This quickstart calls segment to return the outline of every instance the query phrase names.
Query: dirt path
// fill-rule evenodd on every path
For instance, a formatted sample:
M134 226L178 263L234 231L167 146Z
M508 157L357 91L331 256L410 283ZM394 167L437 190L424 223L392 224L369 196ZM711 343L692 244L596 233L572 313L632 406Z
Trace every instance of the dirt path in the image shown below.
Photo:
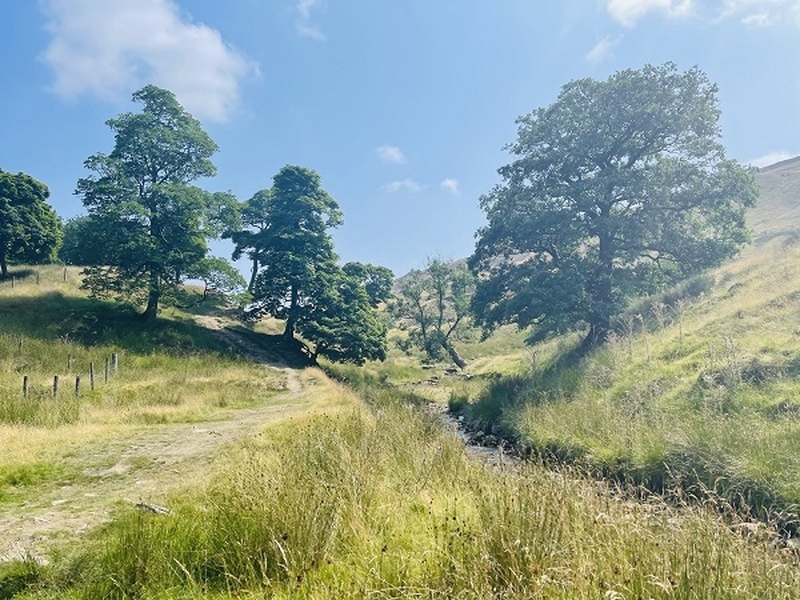
M261 432L265 426L283 421L303 411L309 405L305 398L310 386L308 379L293 369L269 364L268 356L252 341L230 329L218 317L200 317L198 323L212 330L226 342L268 369L279 369L287 380L286 391L278 396L272 396L265 405L232 411L227 418L200 424L175 424L149 427L138 433L89 446L69 459L70 463L79 467L83 475L75 482L44 493L20 507L0 506L0 562L30 557L45 562L48 546L56 540L69 540L96 526L109 521L114 510L120 506L141 503L158 506L164 503L169 492L195 478L202 477L223 447Z

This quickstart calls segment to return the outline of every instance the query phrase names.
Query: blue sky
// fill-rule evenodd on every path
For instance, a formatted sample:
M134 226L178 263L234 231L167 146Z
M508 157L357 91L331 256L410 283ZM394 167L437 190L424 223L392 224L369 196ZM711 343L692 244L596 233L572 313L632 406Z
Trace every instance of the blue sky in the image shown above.
M64 219L84 212L73 190L89 154L111 151L114 140L104 121L122 112L139 110L129 95L149 82L172 90L218 144L218 176L201 184L211 191L231 191L242 201L271 184L272 176L286 163L314 168L345 214L345 225L333 233L341 259L386 265L398 274L423 265L429 257L460 258L472 252L475 230L484 223L477 199L499 181L496 170L511 159L503 147L516 138L515 118L554 101L563 83L583 76L604 79L617 70L673 61L683 70L696 65L718 84L724 143L731 157L759 166L800 154L800 0L178 0L1 0L4 33L0 39L0 169L27 172L50 186L52 204ZM217 243L214 250L224 255L228 248Z

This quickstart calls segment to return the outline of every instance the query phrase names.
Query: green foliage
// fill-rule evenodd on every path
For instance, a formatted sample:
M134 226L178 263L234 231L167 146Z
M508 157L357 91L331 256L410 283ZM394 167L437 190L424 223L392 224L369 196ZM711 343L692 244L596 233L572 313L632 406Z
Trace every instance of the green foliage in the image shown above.
M509 149L519 158L499 170L504 182L480 199L489 224L481 229L470 267L480 276L472 305L481 323L488 327L510 322L560 333L583 323L589 324L589 345L606 340L612 317L622 311L631 296L649 293L683 277L717 265L734 254L748 240L744 210L755 203L756 193L752 172L725 158L719 135L716 88L696 67L680 74L672 63L661 66L618 72L603 82L585 78L565 84L555 103L519 118L518 140Z
M446 355L463 370L467 363L458 353L453 345L453 341L466 331L470 304L475 285L474 279L465 266L457 264L447 264L437 258L429 261L425 270L412 270L400 281L398 297L392 309L397 318L401 319L401 323L410 329L409 341L425 352L429 360L440 360Z
M207 255L207 238L219 236L224 229L237 224L236 200L229 194L211 194L189 184L194 180L213 175L216 170L210 159L217 147L198 122L181 107L171 92L150 85L133 94L133 99L143 104L142 112L123 114L106 122L115 133L115 148L109 155L98 153L88 158L84 165L96 174L78 181L77 191L89 213L88 222L78 223L77 228L90 226L91 232L83 246L78 244L79 257L88 261L85 285L95 297L112 297L139 304L146 303L144 317L155 318L161 299L174 292L191 272L197 270Z
M285 166L274 176L272 189L259 191L242 207L242 222L250 228L230 234L236 245L234 259L246 252L254 264L250 288L252 298L247 314L254 319L266 315L287 321L283 336L290 340L297 331L315 345L314 355L360 364L366 360L385 359L386 329L376 313L376 306L388 296L393 276L387 268L354 263L339 267L328 229L342 223L342 215L334 199L322 189L319 175L312 170L296 166Z
M302 335L315 343L315 354L337 362L353 362L361 365L367 360L384 360L386 356L386 328L378 316L363 282L359 279L342 272L338 278L325 289L307 318L301 320L298 326Z
M339 270L328 229L342 224L342 216L337 203L321 186L320 177L312 170L296 166L284 166L274 177L271 191L262 195L265 201L259 205L265 212L261 219L269 225L257 234L238 239L237 246L242 251L247 247L257 258L260 268L252 288L253 302L250 310L251 316L269 315L286 321L285 336L292 337L298 322L307 316L324 290L333 284Z
M8 277L8 263L24 263L33 264L50 262L54 259L63 234L61 224L54 210L46 203L49 193L47 186L25 173L12 174L0 170L0 276Z

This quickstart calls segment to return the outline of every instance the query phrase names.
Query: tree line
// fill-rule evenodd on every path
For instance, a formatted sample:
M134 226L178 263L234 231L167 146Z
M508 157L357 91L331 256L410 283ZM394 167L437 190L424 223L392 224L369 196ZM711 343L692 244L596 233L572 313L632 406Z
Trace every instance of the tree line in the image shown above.
M720 142L717 87L696 67L683 72L668 64L618 72L603 82L587 78L566 83L554 103L518 118L518 139L507 147L514 159L498 171L502 181L478 200L488 220L477 232L475 251L464 264L435 259L397 281L389 268L360 263L339 264L329 231L344 222L338 203L323 189L319 175L308 168L288 164L272 177L272 184L241 203L230 193L204 191L193 182L216 174L212 158L218 147L169 91L150 85L132 94L142 109L106 121L115 135L112 152L92 154L84 163L90 175L78 181L76 191L88 213L62 225L46 201L48 188L28 175L0 172L0 267L5 277L8 263L50 261L61 244L60 258L85 267L83 285L93 297L118 299L143 307L142 317L154 319L163 301L176 302L189 279L205 282L205 291L245 294L247 318L274 317L285 321L284 338L294 341L296 333L313 344L313 355L359 363L386 357L387 324L377 313L382 304L409 333L406 344L418 347L432 360L449 359L462 368L467 365L453 344L471 326L487 333L503 323L532 329L531 339L576 328L584 330L586 349L606 342L613 322L634 296L651 293L730 258L749 240L744 213L758 199L753 171L727 158ZM226 237L234 243L233 260L246 257L250 265L247 281L228 261L210 256L208 241Z

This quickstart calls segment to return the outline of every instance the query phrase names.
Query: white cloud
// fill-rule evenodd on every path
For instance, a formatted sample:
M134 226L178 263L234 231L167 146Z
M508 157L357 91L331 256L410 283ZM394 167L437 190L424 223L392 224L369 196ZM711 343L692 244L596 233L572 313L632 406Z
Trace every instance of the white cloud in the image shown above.
M404 164L407 162L406 158L401 149L395 146L387 145L382 145L375 150L382 161L395 164Z
M614 50L620 41L620 38L613 40L607 37L598 42L591 50L584 55L585 59L592 64L596 65L601 63L610 58Z
M652 12L661 12L671 17L684 17L689 15L694 7L694 0L607 0L607 9L613 18L626 27L632 27L643 17Z
M298 17L295 23L296 29L299 35L319 41L325 41L326 37L317 24L313 20L313 12L317 9L324 9L326 5L325 0L297 0L295 7Z
M750 165L760 168L767 167L779 162L797 157L799 155L782 151L767 154L747 161Z
M49 20L46 28L53 37L42 58L54 72L55 80L51 89L62 98L74 98L86 94L108 101L118 101L145 84L151 83L171 90L186 109L197 117L223 122L238 105L241 81L258 74L258 68L224 42L219 32L205 25L188 22L172 0L120 0L98 2L94 0L44 0L42 4Z
M800 3L795 0L723 0L720 12L720 19L737 18L745 25L763 27L788 22L793 22L800 26Z
M451 178L445 178L440 184L440 188L444 191L456 196L460 196L460 188L458 180Z
M402 180L393 181L381 187L381 190L388 193L396 193L401 191L418 192L423 190L424 186L410 179L406 179Z

